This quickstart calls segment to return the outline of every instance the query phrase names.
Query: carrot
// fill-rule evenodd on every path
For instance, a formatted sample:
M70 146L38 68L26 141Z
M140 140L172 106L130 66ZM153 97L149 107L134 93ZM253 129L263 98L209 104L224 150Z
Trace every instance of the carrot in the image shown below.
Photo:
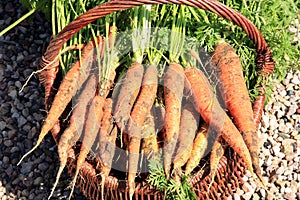
M214 182L214 178L218 168L219 164L219 163L221 159L224 154L225 151L220 141L218 139L214 144L211 151L210 158L210 171L211 183L210 183L208 188L210 188L213 182Z
M101 125L99 133L99 149L97 153L99 157L102 164L102 168L100 173L101 177L101 196L103 200L104 198L104 185L105 181L109 174L114 154L116 135L117 137L117 129L115 129L113 124L112 123L112 99L110 98L105 99L104 110L103 116L101 121Z
M98 132L100 128L100 125L103 113L103 108L105 100L105 97L96 95L93 99L89 109L85 127L84 128L84 134L79 155L77 159L76 171L72 182L71 192L69 198L70 199L72 195L79 172L82 166L85 161L85 159L91 148L97 136Z
M135 62L131 64L131 65L127 71L126 76L122 85L115 104L113 114L116 122L118 126L121 130L121 132L123 131L128 121L130 114L131 110L136 99L139 91L143 76L143 66L139 63Z
M25 83L20 90L20 91L24 91L23 90L30 80L32 76L38 73L39 79L42 85L44 86L45 90L45 101L46 109L50 108L50 103L52 102L53 98L54 89L53 87L58 70L59 64L59 57L68 51L73 50L80 50L84 48L85 44L75 44L70 46L69 46L60 51L58 55L51 61L45 60L44 55L40 64L40 69L30 74Z
M155 117L154 110L150 110L153 112L148 113L148 114L145 120L144 124L142 128L142 148L141 146L142 151L145 155L148 160L154 159L156 157L159 150L159 148L157 138L157 131L155 121Z
M78 86L81 86L83 84L84 80L82 78L82 82L78 85L78 80L80 76L80 69L82 65L86 65L84 64L89 61L89 60L92 55L94 47L94 42L90 42L84 47L82 55L82 61L81 63L78 61L72 65L72 66L65 76L62 82L59 87L57 94L56 94L51 107L49 111L46 119L43 125L39 136L36 145L28 152L22 157L18 164L19 165L25 157L26 157L36 149L42 141L45 136L53 127L57 121L76 92Z
M159 149L162 149L163 147L163 137L165 133L164 129L165 119L165 109L163 105L159 104L154 107L155 115L155 119L154 117L155 123L155 129L156 129L158 133L157 136L157 140Z
M204 155L208 146L208 133L207 135L208 128L208 124L206 123L204 123L199 129L194 140L194 141L191 153L186 165L185 172L185 174L190 174L199 163L202 158Z
M69 125L67 129L63 132L59 140L58 145L58 153L60 161L60 165L59 168L54 185L48 198L49 199L50 199L58 183L60 177L63 170L66 165L68 156L68 151L75 143L79 138L82 132L84 123L85 121L85 115L88 103L90 102L95 94L96 90L96 77L97 76L94 75L90 76L84 88L78 98L74 109L71 116Z
M244 140L250 152L252 160L253 168L259 178L263 181L261 175L261 171L259 163L259 156L258 158L259 148L258 135L256 129L256 125L254 122L252 106L243 74L243 69L239 57L231 46L225 42L220 42L215 48L212 56L212 60L216 65L217 72L222 84L222 88L221 92L227 108L233 118L234 123L241 132Z
M225 112L221 107L208 83L208 80L200 70L195 68L189 68L185 70L185 74L191 85L192 90L193 94L193 104L196 109L200 114L206 123L207 123L213 127L238 154L244 161L250 172L254 174L253 170L252 165L251 157L246 145L240 133L236 127Z
M77 177L86 157L90 150L97 136L99 129L100 131L100 126L102 119L104 106L106 97L108 94L110 89L113 82L111 81L115 78L115 73L112 69L110 76L108 80L102 80L107 82L108 83L105 89L102 94L104 95L98 95L94 97L89 108L85 126L84 128L84 132L83 139L79 155L77 161L76 171L72 182L71 192L69 198L71 198L73 192Z
M181 113L180 126L180 131L178 137L177 148L175 156L173 163L174 163L174 170L181 168L187 161L190 157L193 147L193 142L198 129L199 120L200 118L199 113L194 109L193 105L189 102L187 102L183 108Z
M158 73L155 65L149 65L146 70L143 79L143 81L140 93L138 97L131 113L127 131L129 138L128 144L127 148L129 156L128 167L128 180L129 194L131 198L134 194L135 186L135 178L138 164L141 139L141 133L143 124L147 115L150 111L154 102L156 95L158 84Z
M164 92L165 108L166 112L165 117L165 125L164 130L165 128L164 139L164 147L163 151L164 169L167 178L169 178L170 168L171 163L173 159L173 154L175 150L177 140L179 131L180 120L181 110L181 104L183 95L184 85L184 81L185 77L184 75L184 71L181 65L173 63L171 63L164 76Z

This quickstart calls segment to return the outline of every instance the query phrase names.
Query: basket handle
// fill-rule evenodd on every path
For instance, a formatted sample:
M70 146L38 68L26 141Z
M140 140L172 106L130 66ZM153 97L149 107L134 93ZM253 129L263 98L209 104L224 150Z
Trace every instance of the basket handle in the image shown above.
M256 61L257 69L261 75L266 76L273 73L275 63L273 60L271 51L259 30L250 20L237 11L215 0L111 0L111 1L101 4L89 10L78 17L64 28L50 43L42 59L40 66L45 66L45 63L49 63L54 60L59 51L66 42L82 28L96 20L109 14L120 11L147 4L178 4L190 6L210 11L226 19L231 21L242 28L255 44L257 50ZM254 102L254 108L258 106L261 110L254 110L254 113L257 113L260 119L262 109L260 103L259 98ZM264 97L264 94L260 95Z

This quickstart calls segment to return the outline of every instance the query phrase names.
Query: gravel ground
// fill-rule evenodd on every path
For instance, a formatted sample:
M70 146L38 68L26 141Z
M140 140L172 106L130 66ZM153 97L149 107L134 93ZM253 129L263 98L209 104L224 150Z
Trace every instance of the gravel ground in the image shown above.
M37 68L41 56L48 44L51 30L49 22L45 21L42 14L38 14L23 22L0 39L0 148L0 200L11 199L46 199L55 180L58 164L57 150L54 142L50 135L46 137L40 147L19 166L16 165L22 155L32 147L37 137L45 115L44 108L44 92L36 76L32 78L23 91L19 92L27 77ZM272 97L264 111L260 131L263 147L260 155L263 172L269 194L264 190L257 188L251 177L245 176L245 183L242 189L237 191L230 199L300 199L300 88L300 71L290 71L283 83L276 83ZM0 30L12 23L26 12L20 5L18 0L11 0L0 4ZM67 199L69 192L68 185L70 178L67 173L63 173L53 199ZM300 37L300 25L297 21L290 31L295 32L295 43ZM86 199L79 191L75 190L75 199Z
M1 146L0 155L0 199L46 199L53 184L58 167L57 149L51 136L49 135L35 152L25 159L21 165L17 167L17 162L23 154L31 148L38 135L42 123L45 115L44 108L44 92L36 76L31 80L21 93L19 92L26 79L32 72L36 70L42 55L49 42L51 27L42 14L38 14L23 22L0 39L0 133L0 142ZM19 0L0 2L0 30L7 26L26 13L26 10L22 9ZM68 184L71 180L66 171L63 175L54 195L54 199L66 199L69 195ZM76 199L86 199L77 189L75 192Z

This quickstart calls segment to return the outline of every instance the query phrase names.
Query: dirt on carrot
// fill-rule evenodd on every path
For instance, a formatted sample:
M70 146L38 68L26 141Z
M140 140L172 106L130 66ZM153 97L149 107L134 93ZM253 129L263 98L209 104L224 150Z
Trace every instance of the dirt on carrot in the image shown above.
M49 111L46 119L43 125L39 136L37 142L34 147L23 156L19 162L18 165L22 162L22 160L35 150L40 144L45 136L53 127L71 100L73 96L76 92L78 88L78 79L80 75L80 70L81 66L85 64L85 62L89 62L89 60L93 54L94 44L91 42L86 45L83 50L82 59L82 64L78 61L72 65L72 66L65 76L62 82L59 87L58 91L54 98L52 105Z
M186 164L185 170L185 174L188 175L197 167L200 161L203 157L205 154L206 150L208 146L208 133L207 135L208 128L208 124L206 123L204 123L199 129L194 140L191 153L190 154L189 158Z
M193 147L193 142L198 129L198 128L200 117L199 113L195 110L192 103L188 101L187 102L184 106L181 113L180 126L176 151L173 162L174 166L173 165L174 170L180 168L184 165L185 165L187 161L190 157Z
M103 108L105 100L105 97L96 95L94 98L89 108L85 126L84 129L84 133L82 142L80 152L77 159L76 171L74 177L72 181L71 192L69 198L70 199L72 195L79 172L82 166L85 161L86 157L90 151L93 144L97 136L98 132L100 128L100 125L103 114Z
M123 132L130 116L130 113L132 109L134 103L138 95L142 81L143 77L143 74L144 70L142 65L136 62L134 62L129 68L126 73L126 76L122 84L116 100L117 101L114 100L115 105L113 107L113 115L116 122L118 126L121 130L121 132Z
M128 183L130 198L134 194L135 186L135 178L137 171L142 133L142 127L147 115L150 111L154 102L156 95L158 84L158 74L157 69L155 65L149 65L146 70L144 75L142 84L141 89L135 104L131 113L128 125L126 132L129 138L127 148L129 156L128 165Z
M68 153L69 150L81 136L86 116L86 112L88 104L93 98L96 92L97 81L95 75L91 75L93 76L90 76L82 91L79 95L73 109L72 116L70 117L70 121L69 125L65 131L62 134L59 140L58 145L58 153L60 161L60 164L59 169L57 173L56 180L50 194L48 199L50 199L57 185L62 172L67 163Z
M193 68L189 68L185 70L185 74L191 85L192 90L193 94L193 102L195 109L199 112L202 117L204 121L214 128L237 153L244 161L250 172L254 174L253 170L251 157L248 149L240 133L229 117L222 108L219 103L212 91L207 79L204 75L199 69Z
M146 155L146 160L150 160L154 159L158 156L159 146L158 147L157 132L158 132L156 128L155 121L155 115L154 110L153 108L149 114L147 115L144 123L142 129L142 147L141 145L142 153Z
M184 81L185 77L184 75L184 71L181 65L173 63L172 62L164 75L164 90L165 112L164 141L163 156L165 174L169 180L170 174L170 167L173 160L173 157L179 132L180 121L181 111L181 106L183 94L184 86Z
M208 188L210 188L214 181L215 176L217 172L218 166L219 168L219 163L221 159L224 154L225 151L223 147L221 142L218 139L214 144L212 148L212 150L210 156L210 171L211 183L210 183Z
M104 187L105 181L109 174L111 169L111 166L114 155L115 147L115 143L117 135L117 129L114 129L114 126L112 116L112 99L110 98L105 99L104 110L103 116L101 122L101 128L100 126L98 145L99 143L99 149L96 153L100 159L101 165L101 173L100 171L101 179L101 198L104 199Z
M247 88L243 74L243 70L239 56L235 52L231 46L225 42L219 42L216 46L214 51L212 55L212 60L215 64L215 67L222 84L221 89L221 93L227 109L232 117L234 122L238 129L242 134L244 140L250 152L251 157L254 170L258 177L263 181L261 174L258 154L260 149L258 140L259 140L256 128L256 124L254 122L252 106Z

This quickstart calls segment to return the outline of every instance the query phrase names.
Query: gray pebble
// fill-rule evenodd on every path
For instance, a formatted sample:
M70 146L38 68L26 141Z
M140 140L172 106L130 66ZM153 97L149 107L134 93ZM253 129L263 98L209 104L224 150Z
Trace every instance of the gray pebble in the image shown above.
M24 55L20 54L19 54L16 59L17 62L22 62L24 59Z
M13 153L18 152L19 151L19 147L15 146L11 148L10 152Z
M37 186L38 185L40 185L43 181L44 180L43 177L38 177L34 179L33 184Z
M27 120L22 116L21 115L18 119L18 127L22 127L26 122L27 124Z
M22 110L22 114L24 117L28 117L29 113L29 109L27 108L26 108Z
M13 144L14 143L10 140L6 140L5 139L4 144L6 147L11 147Z
M6 127L6 122L4 121L0 121L0 131L4 130Z
M28 174L31 170L32 172L33 163L31 162L25 162L20 166L22 166L21 171L22 174Z
M16 90L12 90L8 93L8 97L9 96L13 99L15 99L17 96L17 91Z
M48 163L42 163L38 165L38 169L42 171L42 172L47 170L49 167Z
M9 163L9 157L5 156L4 156L2 160L4 166L5 165Z

